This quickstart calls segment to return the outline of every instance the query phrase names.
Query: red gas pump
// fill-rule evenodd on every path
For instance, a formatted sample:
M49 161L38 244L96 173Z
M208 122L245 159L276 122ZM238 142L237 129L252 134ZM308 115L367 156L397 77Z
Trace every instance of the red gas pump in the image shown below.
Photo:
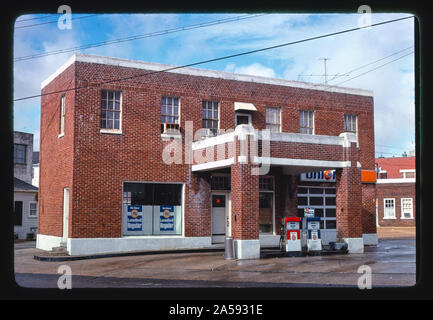
M297 217L285 217L280 219L281 225L280 250L284 251L288 254L293 255L302 255L301 238L301 218Z

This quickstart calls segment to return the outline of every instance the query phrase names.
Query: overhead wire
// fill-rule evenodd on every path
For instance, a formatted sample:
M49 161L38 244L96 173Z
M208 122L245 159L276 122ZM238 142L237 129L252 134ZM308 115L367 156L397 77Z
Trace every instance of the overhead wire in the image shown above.
M121 38L83 45L61 49L42 53L25 56L18 57L14 59L14 62L29 60L47 56L87 49L92 48L120 43L130 41L153 37L163 35L206 27L232 22L234 22L257 17L265 15L266 14L252 14L254 15L247 14L249 15L244 15L215 20L210 21L186 26L179 27L163 30Z
M192 63L179 66L174 66L166 69L155 71L148 72L132 76L108 80L99 82L93 86L105 84L120 81L129 80L157 73L166 72L193 66L227 59L269 50L283 47L305 42L328 37L350 32L356 31L362 29L386 24L404 20L415 17L410 15L409 17L405 17L381 22L373 24L340 31L327 34L289 42L267 47L248 51L230 55L210 59ZM68 91L75 90L88 87L89 86L76 87L71 89L48 92L47 93L30 96L15 99L12 101L20 101L57 93L62 92ZM349 79L348 81L353 79Z

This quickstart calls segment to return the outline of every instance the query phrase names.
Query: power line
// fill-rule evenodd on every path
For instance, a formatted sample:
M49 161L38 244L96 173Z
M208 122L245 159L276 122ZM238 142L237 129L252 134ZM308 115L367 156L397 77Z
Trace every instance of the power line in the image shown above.
M41 23L36 24L21 26L16 26L15 29L20 29L32 27L49 24L53 23L57 23L58 21L58 19L55 20ZM96 14L93 14L89 15L83 16L71 18L71 20L75 20L89 18L96 16Z
M337 86L341 85L341 84L352 80L366 74L376 70L391 63L401 59L414 53L414 51L411 52L393 60L379 66L375 68L369 70L356 76L341 82L337 84L334 85Z
M65 53L97 47L114 44L146 38L168 34L178 32L216 25L226 23L243 20L265 15L266 14L256 14L254 15L245 15L220 19L202 23L186 26L169 29L143 34L110 40L105 41L97 43L89 44L73 47L42 53L19 57L14 59L14 62L27 60L58 54Z
M162 70L149 72L141 74L128 77L109 80L100 82L95 85L98 85L120 81L124 80L128 80L158 73L172 71L178 69L189 67L193 66L222 60L241 56L264 51L296 44L314 40L332 36L362 29L408 19L414 17L412 16L408 17L391 20L369 25L345 30L323 35L313 37L281 44L263 48L240 53L230 55L206 60L201 61L180 66L176 66L172 67ZM19 101L43 96L53 94L75 90L83 88L87 88L89 86L82 86L69 89L50 92L16 99L13 101Z
M332 81L336 78L340 76L347 76L351 73L358 70L386 59L390 57L400 53L414 47L415 46L411 46L404 49L400 50L382 58L369 63L358 67L347 72L341 75L335 75L334 78L333 78L328 81Z

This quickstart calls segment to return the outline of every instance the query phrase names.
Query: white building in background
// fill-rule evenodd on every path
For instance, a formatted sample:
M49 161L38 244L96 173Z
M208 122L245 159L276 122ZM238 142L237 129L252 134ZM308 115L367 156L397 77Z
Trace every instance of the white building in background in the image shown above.
M39 187L39 151L35 152L33 152L32 169L32 185L36 187Z
M13 156L14 166L14 209L13 214L14 234L17 239L32 239L36 237L38 224L38 188L32 185L32 176L33 170L32 166L33 152L33 134L14 131L14 152Z

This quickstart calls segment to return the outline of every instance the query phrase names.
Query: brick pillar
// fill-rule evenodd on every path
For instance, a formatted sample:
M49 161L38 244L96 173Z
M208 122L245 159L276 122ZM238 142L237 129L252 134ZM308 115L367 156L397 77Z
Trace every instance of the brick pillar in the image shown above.
M211 196L210 177L210 173L194 173L190 172L188 176L188 180L185 187L185 219L184 223L185 229L185 236L188 237L211 237L211 227L210 223L211 219Z
M257 169L259 165L252 163L248 157L241 159L237 158L240 153L239 143L237 143L237 149L235 162L231 167L231 188L232 210L231 224L232 228L232 236L234 240L235 248L236 258L241 259L258 259L260 255L259 226L258 220L259 214L259 175L253 173L253 169ZM237 142L244 143L245 141L239 141ZM245 140L248 141L248 136Z
M343 148L343 157L344 161L350 161L350 167L341 168L336 170L336 203L337 239L348 243L349 252L354 253L362 253L364 247L362 235L362 200L361 177L361 170L358 166L359 156L359 149L356 142L350 142L349 146Z

